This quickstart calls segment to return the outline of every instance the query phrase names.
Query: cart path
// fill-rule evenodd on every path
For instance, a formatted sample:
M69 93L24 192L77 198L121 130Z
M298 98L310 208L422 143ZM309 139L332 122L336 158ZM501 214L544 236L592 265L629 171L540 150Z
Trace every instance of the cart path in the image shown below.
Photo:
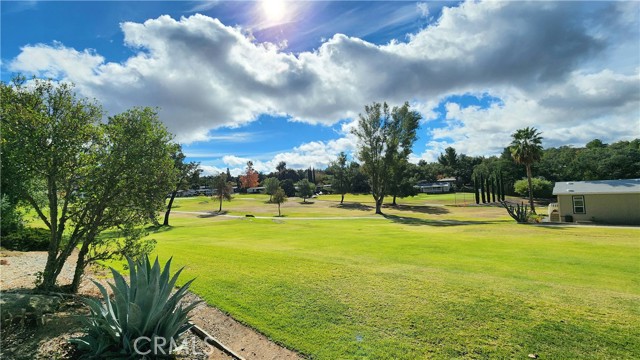
M231 218L233 219L244 218L266 219L275 220L340 220L363 219L380 219L384 220L386 218L382 216L370 216L342 217L280 217L256 216L246 217L248 216L220 214L219 216L216 212L207 212L185 211L171 211L174 213L200 215Z

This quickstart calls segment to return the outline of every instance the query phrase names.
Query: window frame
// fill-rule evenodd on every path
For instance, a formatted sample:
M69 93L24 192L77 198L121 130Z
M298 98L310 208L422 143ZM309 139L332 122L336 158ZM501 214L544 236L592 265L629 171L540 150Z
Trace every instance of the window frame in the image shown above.
M584 195L572 195L572 202L573 214L586 214L586 204ZM582 208L582 212L577 211L577 208ZM582 203L582 205L577 205L576 203L577 201Z

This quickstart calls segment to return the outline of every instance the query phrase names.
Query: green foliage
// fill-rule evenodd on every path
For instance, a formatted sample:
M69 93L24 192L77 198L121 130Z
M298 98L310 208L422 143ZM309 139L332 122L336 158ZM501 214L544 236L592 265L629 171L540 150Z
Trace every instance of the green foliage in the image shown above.
M280 187L280 182L277 178L273 177L269 177L264 180L262 186L266 187L265 188L265 193L269 195L270 195L270 201L273 201L273 196L275 193Z
M46 251L48 248L50 237L50 232L48 229L27 227L23 227L6 235L3 235L1 241L1 245L4 249L19 251Z
M315 191L316 187L314 183L310 182L306 179L303 179L296 184L297 188L297 196L301 197L303 198L303 202L306 202L306 198L312 197Z
M176 171L171 154L175 152L172 137L158 118L156 111L150 108L135 108L116 115L103 122L103 113L100 105L76 95L71 84L35 79L27 87L22 79L17 79L12 86L2 83L2 154L3 170L8 168L7 177L7 191L33 208L40 219L50 231L50 252L43 273L42 289L54 289L57 277L68 257L75 249L79 249L72 290L77 290L84 267L94 261L128 254L118 252L144 248L131 244L140 236L126 236L125 246L120 246L121 238L99 237L103 231L116 228L132 229L146 224L165 208L165 196L175 187Z
M421 115L417 112L409 110L409 104L405 103L402 107L394 107L391 112L387 104L374 103L365 107L365 115L359 114L358 127L351 131L359 138L358 156L362 164L362 170L368 177L372 195L376 202L376 213L381 214L381 208L384 198L389 192L391 183L398 180L394 175L399 177L403 175L397 167L406 159L411 152L411 148L416 139L416 132Z
M226 173L222 173L214 178L213 183L213 188L215 192L214 197L219 200L219 212L223 211L222 210L222 204L223 200L231 201L233 192L233 183L227 181L227 177Z
M286 179L281 182L281 187L285 193L287 197L292 197L296 196L296 191L294 182L290 179Z
M173 203L178 191L188 189L190 184L197 181L202 170L199 167L199 162L193 162L185 163L185 156L182 150L182 146L179 144L174 144L171 156L174 162L174 166L177 172L176 184L173 190L165 213L163 225L165 226L169 226L169 218ZM227 178L230 178L229 174Z
M272 202L277 204L278 206L278 216L281 216L281 204L287 201L287 197L283 189L279 188L274 192L272 199Z
M560 181L577 181L600 180L623 179L636 178L640 177L640 139L629 141L621 141L610 144L605 144L596 138L581 148L575 148L568 146L563 146L556 148L549 148L544 150L541 160L535 167L535 173L553 182Z
M331 191L338 194L342 194L342 199L341 204L343 201L344 195L352 190L352 180L353 176L351 171L347 164L347 157L345 153L341 152L338 156L337 160L329 165L328 172L332 172L331 185Z
M170 270L171 258L165 265L162 271L157 258L152 265L146 256L134 263L129 257L130 284L118 271L112 268L113 283L109 283L112 293L111 298L106 289L100 283L93 281L103 296L102 302L89 298L84 299L90 310L88 321L88 332L85 336L70 340L84 353L82 358L141 358L140 353L150 352L148 356L155 358L168 355L180 336L192 326L188 322L188 314L199 302L195 302L185 307L180 303L193 280L191 280L174 292L174 288L182 269L178 270L172 277ZM155 348L154 343L165 344Z
M553 183L547 180L538 178L531 179L533 196L537 198L551 198L553 190ZM515 182L514 189L516 193L522 196L528 196L529 192L528 181L527 179L522 179Z
M541 143L543 139L537 129L528 127L517 130L512 136L512 140L510 147L511 154L515 162L519 164L529 165L539 161L542 155L542 148Z
M18 231L24 227L23 223L22 214L19 210L15 204L11 203L8 197L3 194L0 198L0 235L4 236L14 232Z

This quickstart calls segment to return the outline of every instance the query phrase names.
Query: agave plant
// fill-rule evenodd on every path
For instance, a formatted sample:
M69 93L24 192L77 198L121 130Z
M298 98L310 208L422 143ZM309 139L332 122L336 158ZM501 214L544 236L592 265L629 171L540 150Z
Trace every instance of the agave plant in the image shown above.
M188 313L200 302L195 302L185 307L180 303L193 279L174 292L174 287L182 268L170 278L170 267L171 259L166 263L162 272L157 257L152 266L147 256L135 262L128 258L130 274L130 285L119 272L111 267L114 283L108 283L113 293L111 298L105 287L94 281L103 296L103 302L88 298L84 300L91 310L88 319L89 330L85 336L71 340L84 354L84 358L141 358L144 354L152 358L168 356L174 348L178 338L192 326L188 322Z

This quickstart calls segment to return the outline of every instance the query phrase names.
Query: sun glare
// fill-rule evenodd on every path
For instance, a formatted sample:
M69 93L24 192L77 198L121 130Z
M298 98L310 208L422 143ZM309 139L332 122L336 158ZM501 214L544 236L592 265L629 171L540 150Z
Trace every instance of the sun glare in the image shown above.
M284 20L286 13L286 4L284 0L262 0L262 7L265 17L268 22L276 23Z

